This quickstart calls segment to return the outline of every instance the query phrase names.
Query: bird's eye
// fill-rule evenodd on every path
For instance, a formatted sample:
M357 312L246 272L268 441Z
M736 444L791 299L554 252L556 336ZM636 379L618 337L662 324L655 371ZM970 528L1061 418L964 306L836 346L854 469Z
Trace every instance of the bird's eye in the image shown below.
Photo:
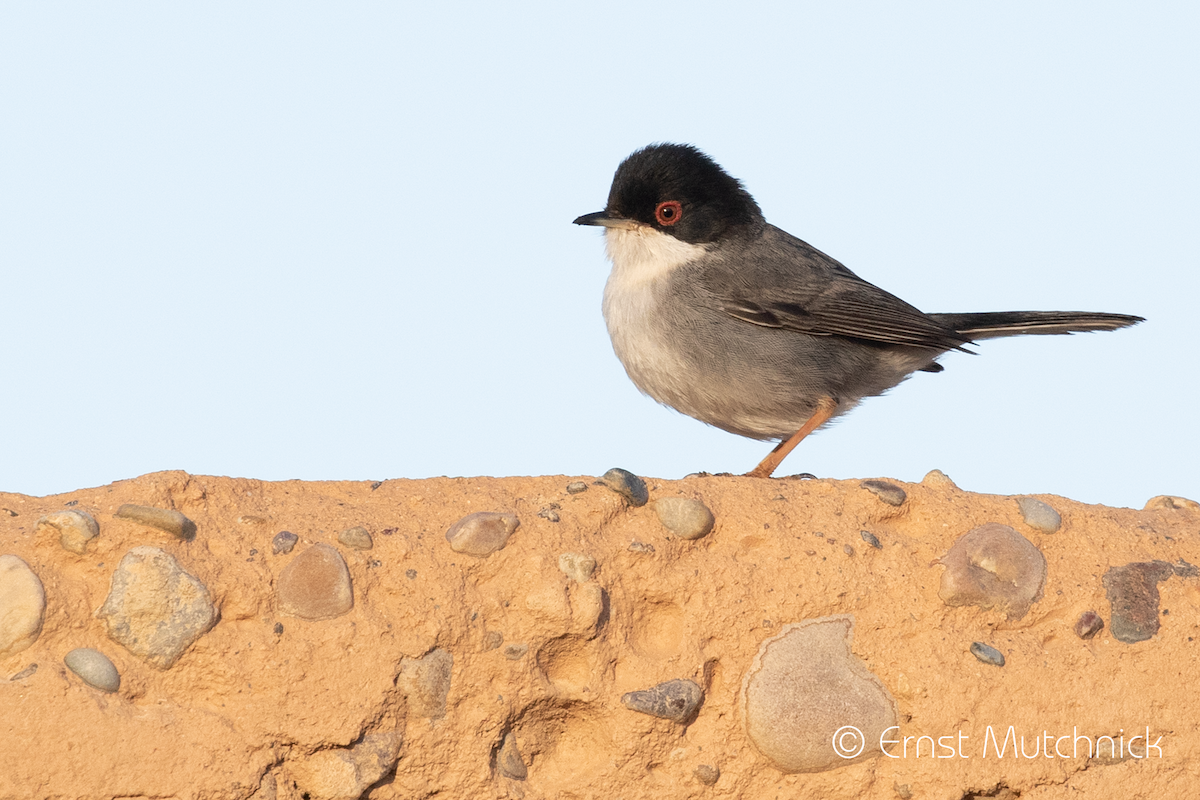
M677 201L666 201L658 204L656 208L655 215L656 219L660 225L667 226L675 225L680 219L682 215L682 210L681 203Z

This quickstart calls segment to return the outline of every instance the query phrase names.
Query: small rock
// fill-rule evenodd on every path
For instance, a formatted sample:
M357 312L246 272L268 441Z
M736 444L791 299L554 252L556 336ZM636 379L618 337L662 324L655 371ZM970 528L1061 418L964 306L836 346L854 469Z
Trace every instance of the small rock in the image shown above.
M873 534L867 531L863 530L859 532L862 540L875 549L882 549L882 546L878 538Z
M1155 497L1146 502L1143 510L1152 510L1156 509L1173 510L1200 510L1200 504L1196 501L1181 497L1165 495Z
M611 468L599 480L601 484L623 496L633 507L640 507L646 505L649 499L648 490L644 481L639 477L628 471L621 468Z
M1160 627L1159 612L1160 595L1156 584L1176 573L1170 563L1160 561L1129 563L1123 566L1110 568L1101 579L1111 608L1111 630L1114 637L1123 642L1131 644L1149 639L1157 633Z
M504 657L508 660L514 661L519 660L527 654L530 645L522 643L523 644L510 644L506 646L503 651Z
M69 510L45 515L37 521L34 533L36 537L44 532L58 532L61 546L68 551L81 555L85 555L87 542L99 535L99 527L95 519L88 512Z
M13 682L21 681L33 676L38 670L38 663L31 663L26 668L11 676L10 681Z
M905 491L900 487L890 482L879 480L867 480L860 484L861 488L865 489L876 495L882 502L894 506L901 506L906 500L907 496Z
M284 627L282 623L276 622L273 627L273 631L275 635L282 635L284 631Z
M555 523L559 522L561 518L558 512L560 505L553 503L549 506L538 511L538 517L546 519L551 522Z
M334 547L324 544L315 544L299 554L280 573L277 583L276 593L281 613L309 620L322 620L334 618L350 611L353 606L353 593L350 575L344 559Z
M112 577L110 592L95 616L106 623L109 638L158 669L169 669L195 641L217 623L217 612L206 586L198 579L184 570L172 555L157 547L141 546L132 549L123 557Z
M644 543L637 541L632 541L627 549L631 552L642 553L654 553L655 549L653 545L648 543Z
M16 517L20 514L14 510L6 508L3 508L2 511L6 514L11 517Z
M90 648L79 648L71 651L64 657L64 662L69 669L76 674L86 683L94 688L110 693L118 691L120 684L120 675L111 660L101 652Z
M290 531L281 531L275 535L272 541L272 551L274 555L286 554L290 554L294 548L298 540L298 536Z
M0 560L0 658L5 658L22 651L36 642L42 629L45 609L45 592L40 579L24 561L15 555L1 555Z
M485 651L489 651L497 649L503 644L504 636L502 632L496 631L490 631L485 635L484 646Z
M1047 570L1045 558L1038 548L1010 527L994 523L989 523L973 530L958 539L951 548L938 562L946 567L939 590L939 597L949 606L976 605L983 609L998 607L1005 609L1009 620L1021 619L1028 612L1031 605L1041 598Z
M401 659L399 672L396 679L396 685L402 689L407 697L410 710L420 716L431 719L437 719L446 715L446 700L451 684L454 656L443 649L435 649L420 659L407 658Z
M394 770L402 742L402 735L393 732L368 734L359 742L351 747L320 750L305 757L288 762L289 776L300 796L317 800L357 800L385 775Z
M922 484L932 488L952 489L957 490L957 486L950 477L940 470L934 469L927 473L921 481Z
M1005 664L1005 659L1002 653L996 649L986 644L979 642L973 642L970 647L970 651L980 662L1003 668Z
M630 692L623 695L621 701L628 709L685 725L690 724L695 718L704 700L704 693L700 686L692 681L677 679L656 685L650 689Z
M848 544L843 544L843 550L847 556L853 556L855 552L852 546Z
M114 515L115 518L128 519L139 523L168 533L184 541L189 541L195 538L197 531L196 524L178 511L130 504L123 504Z
M558 565L559 569L569 577L581 584L590 580L595 571L597 564L594 558L580 553L564 553L559 556Z
M582 481L573 481L566 485L566 491L570 494L578 494L587 491L588 487L586 483Z
M341 532L338 536L338 541L344 545L353 549L360 550L370 550L373 546L373 540L369 532L364 528L360 526L355 526Z
M692 540L700 538L711 532L715 524L715 519L709 508L697 499L672 497L655 500L654 507L660 521L667 530L684 539Z
M1074 631L1078 637L1085 640L1093 638L1104 626L1104 620L1095 612L1090 610L1082 613L1074 626Z
M417 570L411 568L407 568L405 572L406 578L412 580L417 578L418 574Z
M528 770L524 762L513 733L509 731L505 735L501 746L496 755L496 768L502 774L511 779L523 781L528 777Z
M698 781L707 786L715 785L719 779L720 775L719 769L713 765L701 764L694 769L693 774Z
M267 524L268 520L263 517L255 515L241 515L236 520L238 524L250 526L258 526Z
M516 515L510 513L488 512L477 512L463 517L447 531L446 538L453 551L479 557L485 557L503 548L520 523Z
M1061 516L1053 507L1037 499L1028 497L1017 498L1017 502L1025 523L1035 529L1047 533L1055 533L1061 526Z

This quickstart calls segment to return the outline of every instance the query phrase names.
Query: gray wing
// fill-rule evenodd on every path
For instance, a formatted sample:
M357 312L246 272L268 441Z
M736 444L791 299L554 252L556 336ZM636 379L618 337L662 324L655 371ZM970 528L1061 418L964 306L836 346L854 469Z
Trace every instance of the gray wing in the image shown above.
M754 325L791 330L812 335L839 336L888 344L916 346L940 350L963 349L971 340L893 295L865 281L838 262L800 240L770 225L763 233L739 253L736 265L727 259L708 272L708 288L717 299L719 309L730 316Z

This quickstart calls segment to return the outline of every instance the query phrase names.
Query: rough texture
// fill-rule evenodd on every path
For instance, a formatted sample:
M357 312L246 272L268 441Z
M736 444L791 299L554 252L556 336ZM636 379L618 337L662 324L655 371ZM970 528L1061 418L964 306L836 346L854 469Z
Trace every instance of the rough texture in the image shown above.
M1176 573L1171 564L1160 561L1134 563L1110 568L1103 576L1103 583L1111 610L1111 627L1113 636L1126 643L1134 643L1147 640L1157 633L1160 627L1159 611L1160 595L1157 584Z
M1032 604L1042 597L1047 571L1046 560L1038 548L1010 527L991 522L973 530L961 537L939 562L945 567L938 595L950 606L975 605L985 609L996 607L1005 610L1010 620L1023 618Z
M57 535L63 548L79 555L85 555L88 541L99 535L99 526L95 519L85 511L66 510L43 516L38 520L34 535Z
M581 476L371 482L261 482L172 472L46 498L0 493L0 537L0 554L18 555L39 576L48 600L41 635L28 649L0 660L0 798L17 800L110 800L115 797L191 800L317 800L317 787L376 800L419 798L655 798L699 800L820 797L829 800L953 800L1007 797L1042 800L1192 797L1200 781L1200 709L1186 698L1200 676L1200 581L1187 566L1200 563L1200 510L1174 506L1140 510L1107 508L1039 494L1066 522L1053 536L1028 530L1014 498L961 491L947 482L901 483L907 502L892 507L851 480L648 479L649 495L702 497L721 524L702 540L683 541L664 531L653 508L634 508L608 489L567 492ZM822 772L785 774L760 754L747 735L739 708L740 688L762 644L796 622L833 615L854 616L850 653L896 698L900 738L913 736L906 758L879 757ZM159 671L108 641L103 621L93 617L125 552L145 544L160 545L209 588L221 619L168 671ZM964 534L991 521L1023 530L1047 561L1045 596L1018 622L999 607L946 606L937 595L944 567L933 563ZM306 549L358 524L376 533L372 551L341 550L353 584L354 607L332 619L309 621L281 614L275 590L292 556L271 552L275 533L292 530ZM1156 561L1171 565L1173 576L1156 584L1159 628L1152 638L1130 645L1114 637L1102 578L1111 568ZM988 725L1001 740L1010 724L1030 752L1043 732L1097 737L1150 729L1163 754L1148 759L1081 753L1064 758L982 757ZM453 552L442 535L466 513L510 508L526 526L486 560ZM624 708L621 696L679 678L702 687L705 701L688 727ZM443 717L430 718L400 673L439 649L453 658ZM65 508L86 508L104 527L82 558L34 531L38 518ZM122 503L179 509L203 534L188 543L129 522L107 521ZM121 671L119 691L109 695L85 685L62 662L77 647L104 651ZM562 553L585 553L600 565L584 585L559 570ZM931 758L928 738L915 758L915 737L950 737L966 758ZM1085 641L1074 625L1089 609L1104 614L1106 626ZM1004 653L1004 668L981 663L968 650L978 640ZM527 772L499 757L510 734ZM560 505L557 524L536 515L553 502ZM882 547L863 543L866 529Z
M161 670L170 668L195 641L216 623L217 612L206 586L198 579L184 570L175 557L158 547L140 546L132 549L122 559L112 578L109 594L95 616L105 622L109 638Z

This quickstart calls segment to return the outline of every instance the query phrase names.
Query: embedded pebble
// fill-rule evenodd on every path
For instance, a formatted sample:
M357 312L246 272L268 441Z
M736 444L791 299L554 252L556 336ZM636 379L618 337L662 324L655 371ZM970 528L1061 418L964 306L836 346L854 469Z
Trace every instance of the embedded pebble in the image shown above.
M1020 510L1026 524L1035 529L1047 533L1055 533L1061 526L1062 520L1060 515L1053 507L1042 501L1029 497L1021 497L1016 499Z
M38 670L38 663L31 663L26 668L11 676L9 680L12 682L20 681L33 676Z
M1159 612L1160 595L1156 584L1176 573L1170 563L1155 560L1150 562L1138 562L1110 568L1101 579L1111 607L1111 634L1120 641L1131 644L1149 639L1157 633L1160 627Z
M855 552L852 546L848 544L843 544L843 550L847 556L853 556Z
M855 621L851 615L837 615L784 625L780 634L763 641L744 679L740 696L741 713L751 743L780 771L790 773L825 771L880 755L880 736L887 728L897 725L897 705L884 685L850 649ZM864 744L862 751L852 758L841 758L831 746L835 732L850 724L860 731Z
M973 530L958 539L948 552L937 562L946 567L941 579L939 597L949 606L976 605L983 609L997 607L1006 611L1009 620L1021 619L1028 612L1031 605L1041 599L1047 570L1045 558L1038 548L1010 527L996 523L988 523Z
M256 515L240 515L236 520L238 524L257 526L267 524L268 520L266 518Z
M517 744L514 734L510 731L505 734L501 747L496 756L496 767L499 772L507 777L515 780L524 781L529 774Z
M36 537L46 532L55 532L59 534L60 545L66 550L84 556L89 541L99 535L99 527L95 519L88 512L68 510L45 515L37 521L34 533Z
M288 774L300 796L317 800L357 800L382 778L394 770L402 743L402 735L394 732L378 732L365 735L361 741L348 748L328 748L288 762Z
M504 636L502 632L496 631L490 631L485 635L484 646L485 651L495 650L503 644Z
M169 669L197 639L216 624L217 612L206 586L198 579L185 571L172 555L157 547L141 546L132 549L123 557L112 577L109 595L95 615L106 623L109 638L159 669Z
M644 481L639 477L628 471L621 468L612 468L599 478L601 484L623 496L633 507L640 507L646 505L649 499L648 490Z
M1104 620L1094 611L1090 610L1082 613L1074 626L1074 631L1078 637L1085 640L1093 638L1104 626Z
M701 501L689 498L670 497L655 500L654 507L660 521L668 530L681 538L691 540L700 538L711 532L715 524L715 519L709 508Z
M1181 510L1185 509L1196 510L1200 510L1200 504L1196 501L1181 497L1176 496L1162 495L1150 499L1145 505L1143 510L1165 509L1166 510Z
M542 508L538 513L537 517L546 519L551 522L555 523L559 522L561 518L558 511L561 507L556 503L551 503L548 507Z
M979 642L973 642L970 647L970 651L980 662L1003 668L1005 664L1005 659L1002 653L998 650L986 644Z
M564 553L559 556L558 567L566 575L581 584L590 580L596 569L597 563L594 558L580 553Z
M517 516L511 513L489 512L477 512L463 517L447 531L446 538L452 550L477 557L485 557L503 548L510 537L520 524Z
M573 481L566 485L566 491L570 494L578 494L587 491L588 487L586 483L582 481Z
M433 719L444 717L446 712L446 698L450 688L454 661L453 655L443 649L434 649L422 658L402 658L395 684L402 689L407 697L410 710L422 717Z
M1 555L0 560L0 659L20 652L35 643L39 636L43 625L45 608L45 592L40 579L24 561L15 555Z
M70 651L64 658L65 665L86 683L94 688L110 693L118 691L120 684L120 674L110 659L102 653L94 649L88 648L79 648Z
M298 540L298 536L290 531L282 531L273 536L272 545L272 551L274 555L286 554L290 554L294 548Z
M701 764L694 769L693 774L699 782L707 786L715 785L719 779L720 775L719 768L713 765Z
M196 537L197 530L195 523L178 511L130 504L123 504L114 515L115 518L127 519L163 531L188 542Z
M350 611L353 606L353 593L350 575L344 559L335 548L326 544L320 543L311 546L292 559L279 575L276 591L280 613L309 620L322 620L334 618Z
M924 485L935 488L952 489L958 490L958 487L950 477L940 470L934 469L927 473L924 477L921 482Z
M520 659L525 656L529 649L529 644L511 644L504 647L503 654L507 660L515 661Z
M360 550L370 550L373 546L373 540L369 532L364 528L360 526L355 526L341 532L338 536L338 541L344 545L353 549Z
M695 718L704 700L704 693L699 685L689 680L675 679L655 686L650 689L625 693L620 700L628 709L685 725L690 724Z
M867 531L863 530L859 532L862 540L875 549L882 549L882 546L878 538L873 534Z
M648 543L644 543L637 541L632 541L628 547L627 550L631 552L644 553L652 553L656 552L654 546Z
M907 496L905 491L900 487L890 482L879 480L866 480L861 483L860 487L869 491L877 496L882 502L894 506L901 506L906 500Z

